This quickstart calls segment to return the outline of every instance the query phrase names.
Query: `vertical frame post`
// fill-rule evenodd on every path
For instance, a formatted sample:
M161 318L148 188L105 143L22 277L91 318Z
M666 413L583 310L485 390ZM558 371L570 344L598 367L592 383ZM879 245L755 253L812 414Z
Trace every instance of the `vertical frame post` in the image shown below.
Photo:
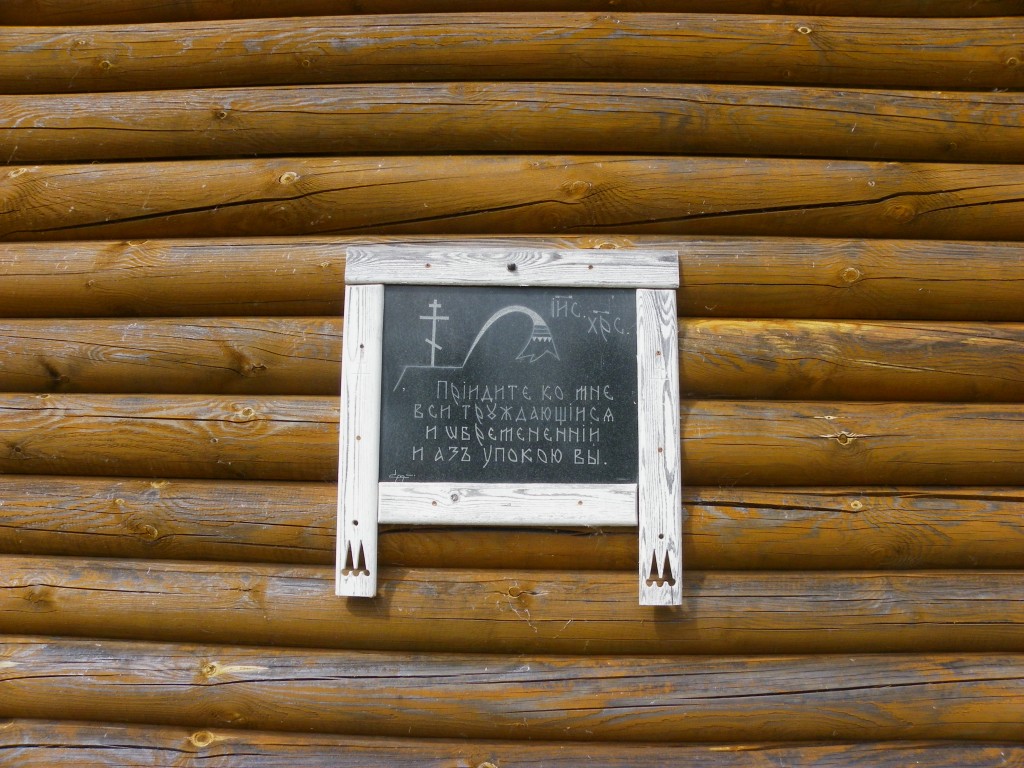
M678 334L675 291L637 289L637 336L639 435L638 513L639 531L639 596L641 605L682 605L682 557L681 548L682 526L680 461L680 419L678 355Z
M384 285L351 285L346 288L342 365L337 554L336 561L336 594L340 596L374 597L377 589L378 488L380 424L380 396L382 361Z

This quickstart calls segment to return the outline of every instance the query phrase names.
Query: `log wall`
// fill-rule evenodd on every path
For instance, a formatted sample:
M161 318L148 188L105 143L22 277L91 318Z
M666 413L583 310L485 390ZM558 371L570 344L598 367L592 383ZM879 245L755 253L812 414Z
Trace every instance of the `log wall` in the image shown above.
M964 766L1024 766L1024 5L1018 0L461 0L248 0L8 0L0 5L0 397L0 766L473 766ZM332 595L345 260L381 244L397 248L427 245L670 250L678 255L684 598L679 610L637 606L635 530L562 528L539 530L383 527L380 597L366 602Z

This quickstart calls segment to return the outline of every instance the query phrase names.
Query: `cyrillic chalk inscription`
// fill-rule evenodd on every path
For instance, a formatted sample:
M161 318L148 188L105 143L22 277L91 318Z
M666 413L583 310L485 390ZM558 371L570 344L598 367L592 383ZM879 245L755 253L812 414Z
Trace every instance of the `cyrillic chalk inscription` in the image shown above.
M381 418L380 481L387 482L636 483L638 472L636 296L635 290L603 289L416 286L385 286Z

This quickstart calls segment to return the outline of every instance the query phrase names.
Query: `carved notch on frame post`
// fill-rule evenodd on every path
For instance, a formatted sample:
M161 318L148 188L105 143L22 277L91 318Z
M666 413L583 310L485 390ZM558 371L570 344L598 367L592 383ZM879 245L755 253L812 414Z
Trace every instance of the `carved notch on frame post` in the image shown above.
M380 388L381 376L384 290L383 285L359 285L346 287L346 322L343 340L341 401L341 433L339 459L338 527L336 569L336 593L340 596L374 597L377 589L378 478L380 423Z
M681 500L678 359L678 344L675 291L638 289L637 294L638 423L640 444L638 486L639 551L639 593L641 605L680 605L682 601L682 567L681 544L682 519Z

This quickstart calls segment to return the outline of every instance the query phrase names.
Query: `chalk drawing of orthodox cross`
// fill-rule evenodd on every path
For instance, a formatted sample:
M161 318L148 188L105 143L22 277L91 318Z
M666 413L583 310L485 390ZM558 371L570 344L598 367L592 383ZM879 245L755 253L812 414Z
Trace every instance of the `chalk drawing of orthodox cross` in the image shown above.
M435 299L428 305L432 310L432 315L428 316L419 316L419 319L432 321L431 338L425 340L427 344L431 347L431 354L430 367L435 367L436 352L443 348L436 343L438 321L446 321L450 317L438 315L438 311L442 305Z

